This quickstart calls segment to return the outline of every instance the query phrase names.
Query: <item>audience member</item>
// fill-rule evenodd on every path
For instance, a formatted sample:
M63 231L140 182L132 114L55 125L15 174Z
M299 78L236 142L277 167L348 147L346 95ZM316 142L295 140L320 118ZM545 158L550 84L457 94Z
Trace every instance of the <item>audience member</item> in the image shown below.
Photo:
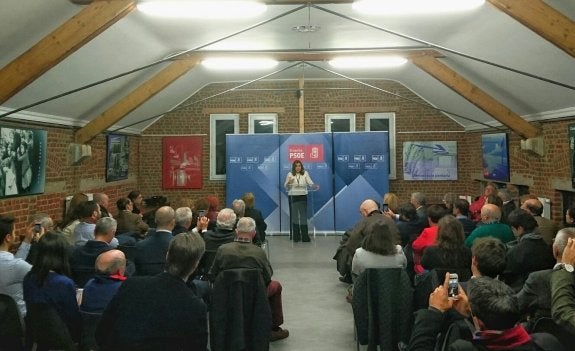
M245 211L244 216L252 218L256 223L256 235L254 239L254 243L259 246L266 241L266 233L267 225L262 215L261 211L255 208L255 195L251 192L247 192L241 197L245 204Z
M97 258L95 264L95 276L87 282L84 288L80 307L81 311L93 313L103 313L107 305L116 294L123 281L125 281L126 259L124 253L118 250L108 250L100 254Z
M34 226L34 231L35 233L30 244L31 244L28 255L25 260L32 265L37 253L37 243L41 236L45 233L54 230L54 223L52 219L49 214L43 213L39 213L32 215L30 226Z
M497 187L492 183L487 183L484 188L483 194L470 204L469 209L470 215L472 220L477 223L481 220L482 216L481 212L483 207L486 203L487 197L493 194L493 195L497 194Z
M193 216L191 229L195 228L196 224L197 223L200 216L204 216L205 217L207 213L209 208L209 204L206 199L202 197L198 199L194 202L194 206L192 208ZM215 228L216 221L210 223L211 227L207 229L211 229Z
M367 234L361 245L361 247L357 248L352 260L352 278L353 282L366 268L401 268L405 269L407 265L407 260L399 243L399 237L395 236L391 231L387 221L383 217L379 216L376 220L369 223L366 229Z
M95 223L101 218L101 214L99 205L94 201L87 201L82 204L79 211L80 219L80 223L75 227L73 235L74 237L74 244L77 246L83 245L89 240L94 238Z
M454 217L450 215L446 215L439 220L437 226L437 235L434 245L428 247L425 250L421 259L421 264L424 269L429 271L437 268L451 269L459 271L465 270L469 270L471 265L471 250L464 245L465 238L462 224Z
M494 193L487 196L485 203L486 204L493 204L500 208L502 210L503 205L503 201L502 200L497 194L498 193Z
M492 237L486 237L475 240L471 249L472 254L471 269L473 277L477 277L486 276L491 278L498 279L505 269L506 265L506 246L499 239Z
M568 238L575 239L575 228L565 228L560 230L555 237L553 245L553 254L557 262L553 269L540 270L530 273L522 288L517 295L520 310L522 314L527 316L529 322L533 322L542 317L551 317L551 275L554 269L563 268L562 259L563 252L567 244Z
M411 194L410 203L415 206L419 222L425 227L429 226L428 217L425 194L421 192L415 192Z
M121 198L117 200L116 205L118 209L118 212L116 216L117 224L117 232L119 237L124 234L128 234L129 236L133 236L138 239L144 238L149 228L148 224L144 222L141 216L132 212L133 208L133 202L128 198Z
M102 350L207 350L207 306L185 283L196 268L205 249L204 242L198 234L190 233L181 233L173 238L165 254L165 271L151 277L132 277L123 283L104 311L96 332L96 338ZM163 224L163 216L169 215L168 208L161 207L155 215Z
M171 206L166 196L159 195L155 195L144 199L142 203L141 212L143 221L151 228L155 227L156 223L155 218L156 211L160 208L166 206Z
M507 218L510 213L515 209L517 208L517 207L511 195L510 191L506 188L503 188L498 190L498 195L501 199L503 203L502 210L502 214L500 222L503 223L507 224Z
M526 199L521 206L521 210L522 209L530 213L535 219L537 223L537 231L548 245L553 245L553 239L558 229L556 224L552 221L546 218L542 217L543 209L543 205L539 199Z
M413 331L409 347L410 351L433 350L436 344L438 336L442 329L447 311L454 309L465 317L470 318L470 323L462 323L461 332L457 329L458 325L450 329L451 333L445 339L446 349L451 350L518 350L533 351L542 349L558 351L562 349L557 340L549 334L541 335L529 335L523 326L519 323L520 315L517 302L512 289L499 280L486 277L480 277L470 280L468 286L468 294L459 286L457 299L448 297L449 285L449 274L446 274L444 284L438 287L429 295L429 309L422 309L416 312L416 317Z
M240 218L244 217L245 211L245 203L243 200L239 199L234 199L232 203L232 208L233 210L236 215L236 225L234 225L234 230Z
M395 213L398 213L399 207L400 207L399 198L395 193L392 193L388 192L390 193L385 193L383 197L383 204L385 205L387 204L388 209Z
M111 217L105 217L98 220L95 225L94 234L94 239L90 239L83 246L76 246L71 256L70 262L72 277L78 287L83 287L89 279L95 276L94 267L97 257L103 252L114 249L109 243L114 239L117 225L115 219Z
M575 281L574 277L575 253L575 239L569 237L561 259L562 264L557 266L551 275L551 309L553 320L559 325L566 329L575 337Z
M456 219L460 221L463 227L466 239L476 227L476 223L469 218L469 202L464 199L458 199L454 201L452 214L454 215Z
M162 206L155 212L156 229L150 231L145 239L136 243L136 251L134 259L137 275L156 275L163 271L166 260L166 255L170 242L173 238L172 231L175 225L175 212L170 206Z
M66 214L63 220L60 224L59 227L61 231L67 239L70 245L74 245L74 232L75 228L80 222L81 215L79 213L82 207L81 205L88 200L88 196L83 193L76 193L71 199L67 207Z
M438 205L432 205L427 208L428 218L428 223L429 227L425 228L417 238L412 242L414 266L414 272L418 275L423 273L424 269L421 264L421 260L424 250L435 243L438 230L438 222L445 214L445 209Z
M225 209L220 210L217 216L217 223L215 229L206 231L203 235L204 240L206 244L206 251L212 251L214 252L222 245L233 241L235 236L234 228L236 223L236 215L232 209L228 208L223 208Z
M37 305L39 304L52 306L68 328L70 334L74 340L78 340L80 333L81 320L76 295L76 288L73 280L69 278L70 272L69 261L68 257L69 245L65 237L59 233L49 232L42 236L38 243L38 250L36 259L30 271L24 278L23 285L24 298L28 311L32 304Z
M134 190L129 193L127 197L131 200L132 204L132 212L141 216L143 215L142 209L143 203L143 196L140 191L136 190Z
M174 236L180 233L189 231L191 226L193 217L192 210L188 207L181 207L176 209L175 214L175 219L176 223L172 233Z
M499 239L504 243L506 243L514 240L514 235L509 225L501 223L499 223L501 216L501 209L497 206L493 204L485 204L481 210L481 222L482 224L472 231L465 241L465 245L468 247L472 246L474 241L478 238L492 236Z
M216 223L219 210L219 201L216 195L210 195L206 197L206 201L208 202L208 211L206 215L210 221Z
M552 268L555 263L551 247L547 245L536 231L537 223L534 217L527 211L520 209L516 209L509 214L508 221L518 240L508 243L509 248L507 254L507 264L503 276L505 282L516 291L519 291L530 273L535 271Z
M93 199L100 207L101 217L112 217L108 210L109 204L109 196L104 193L96 193L93 195Z
M575 207L569 207L565 212L565 226L568 227L575 227Z
M412 242L417 238L424 228L418 219L417 213L415 207L410 203L399 205L398 213L399 217L396 223L400 234L402 247L404 247Z
M458 197L455 193L448 192L443 196L443 200L442 201L446 209L446 213L451 214L453 213L454 204Z
M23 296L23 289L22 285L24 278L32 267L29 263L24 260L28 255L28 251L33 237L37 234L32 226L28 228L24 240L20 243L20 238L15 231L15 218L11 216L1 215L0 220L0 293L12 296L17 305L22 319L26 313L26 308ZM11 253L18 247L16 254ZM45 232L41 229L41 235Z
M210 270L210 276L214 280L220 272L228 269L241 268L251 268L260 269L262 273L264 282L267 287L267 293L272 313L272 328L270 341L274 341L285 338L289 336L289 331L280 327L283 323L283 312L281 295L282 287L278 281L272 280L273 270L263 250L252 243L255 234L256 225L254 220L249 217L243 217L238 222L235 239L231 242L222 245L218 248L214 262ZM220 217L222 210L218 216Z

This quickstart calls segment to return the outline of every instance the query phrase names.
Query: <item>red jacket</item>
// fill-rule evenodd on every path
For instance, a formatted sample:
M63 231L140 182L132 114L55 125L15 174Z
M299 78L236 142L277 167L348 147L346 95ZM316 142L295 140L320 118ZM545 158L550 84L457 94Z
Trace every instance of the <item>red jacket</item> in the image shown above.
M417 238L417 239L413 241L412 246L414 254L414 270L416 274L420 274L424 272L424 269L421 265L421 259L423 255L424 250L426 247L434 245L436 238L439 226L435 225L431 227L425 228Z

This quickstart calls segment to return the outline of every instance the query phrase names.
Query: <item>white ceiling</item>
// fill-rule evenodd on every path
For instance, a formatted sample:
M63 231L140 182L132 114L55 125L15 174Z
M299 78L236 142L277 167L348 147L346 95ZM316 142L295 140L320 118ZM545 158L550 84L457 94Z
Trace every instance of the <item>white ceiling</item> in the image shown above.
M164 19L149 17L135 10L59 63L3 104L0 113L24 107L59 94L144 66L183 50L324 50L423 46L427 43L448 50L438 50L446 56L440 60L519 115L529 120L575 116L575 90L539 80L460 56L457 52L575 87L575 59L487 2L474 12L436 16L363 16L352 10L351 4L317 5L323 8L370 24L370 26L312 7L307 7L237 35L221 40L242 30L295 9L300 5L270 5L264 14L254 19L224 20L196 20ZM2 0L0 15L0 67L5 66L83 8L66 0ZM83 126L167 65L163 63L153 67L25 110L9 116ZM432 105L471 119L453 118L468 129L480 127L482 123L499 125L494 119L409 62L400 69L358 72L338 70L343 75L362 80L375 79L391 79L402 83ZM140 132L154 121L133 125L137 122L167 111L184 101L210 82L254 80L270 72L255 72L239 74L215 73L198 66L124 118L111 129L131 125L125 131ZM575 20L575 0L546 0L548 4L571 19ZM305 68L305 78L342 78L309 66ZM271 77L278 79L298 79L303 69L296 67ZM294 26L311 24L322 27L317 33L298 33L292 30ZM417 39L411 40L387 33L383 29ZM334 70L322 62L311 62L327 69ZM275 70L294 64L286 61Z

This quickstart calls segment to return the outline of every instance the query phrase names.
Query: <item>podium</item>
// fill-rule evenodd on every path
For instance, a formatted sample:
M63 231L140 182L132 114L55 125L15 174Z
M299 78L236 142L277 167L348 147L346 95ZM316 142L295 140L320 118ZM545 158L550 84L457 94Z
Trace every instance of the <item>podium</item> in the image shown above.
M290 210L290 239L293 243L294 238L303 239L309 238L310 230L310 226L315 240L316 232L314 217L315 213L314 202L314 193L319 190L319 185L315 184L309 185L304 185L287 186ZM306 194L296 194L289 195L289 191L295 187L299 188L300 192L306 192ZM311 219L308 215L308 203L311 199ZM297 230L298 234L297 235L292 231ZM304 231L308 235L302 235Z

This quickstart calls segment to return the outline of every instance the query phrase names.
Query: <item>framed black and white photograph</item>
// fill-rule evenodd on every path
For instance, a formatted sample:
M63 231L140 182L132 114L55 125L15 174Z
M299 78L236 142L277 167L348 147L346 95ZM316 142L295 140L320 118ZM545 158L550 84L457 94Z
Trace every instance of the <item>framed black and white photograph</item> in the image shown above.
M109 182L126 179L128 178L129 160L129 143L127 135L121 135L109 134L107 137L107 148L106 171L106 182Z
M47 131L38 129L16 128L0 126L0 198L39 194L44 192L45 182L45 172L47 144Z

